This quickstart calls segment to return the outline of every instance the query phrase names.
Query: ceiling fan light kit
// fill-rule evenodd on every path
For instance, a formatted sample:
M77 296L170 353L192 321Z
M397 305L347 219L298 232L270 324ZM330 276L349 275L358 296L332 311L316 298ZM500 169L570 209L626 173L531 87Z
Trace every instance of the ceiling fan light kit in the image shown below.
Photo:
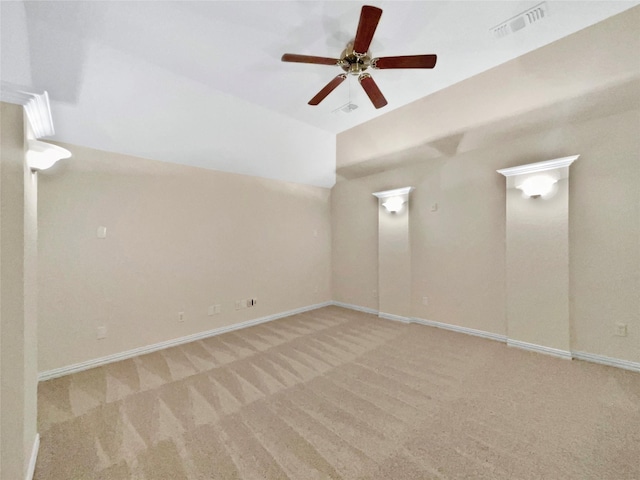
M309 105L317 105L350 75L357 76L360 84L366 92L376 109L383 107L388 103L369 72L365 72L369 69L391 69L414 68L429 69L434 68L437 61L437 56L433 54L372 58L369 48L382 13L380 8L364 5L362 9L355 39L347 44L339 59L285 53L280 60L287 62L339 66L345 73L334 78L309 101Z

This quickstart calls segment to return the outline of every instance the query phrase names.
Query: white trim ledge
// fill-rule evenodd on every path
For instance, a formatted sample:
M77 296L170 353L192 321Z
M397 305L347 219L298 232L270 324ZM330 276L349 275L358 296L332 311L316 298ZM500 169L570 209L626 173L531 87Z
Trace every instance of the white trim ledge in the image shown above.
M336 301L331 301L331 305L340 307L348 309L362 312L377 315L378 311L374 309L368 307L364 307L352 304L345 303Z
M497 170L497 172L507 177L532 173L536 173L570 166L574 161L578 159L580 155L571 156L545 161Z
M198 340L222 334L287 317L325 307L333 304L333 302L329 301L275 314L218 328L146 346L141 347L83 362L42 372L38 374L38 381L44 381L78 372L126 359Z
M378 315L379 318L387 319L388 320L395 321L403 323L411 323L411 318L382 312L379 312Z
M600 355L583 352L573 351L572 355L574 359L616 367L637 372L640 372L640 363Z
M35 472L36 464L39 451L40 441L40 437L39 433L36 433L33 445L30 459L26 475L25 480L32 480Z
M549 355L570 360L572 359L572 353L569 351L544 346L520 341L517 340L507 339L507 346L514 347L535 352Z
M466 334L480 337L505 343L507 340L506 336L485 331L444 323L418 318L411 318L411 322L421 324L427 326L439 328L452 331Z

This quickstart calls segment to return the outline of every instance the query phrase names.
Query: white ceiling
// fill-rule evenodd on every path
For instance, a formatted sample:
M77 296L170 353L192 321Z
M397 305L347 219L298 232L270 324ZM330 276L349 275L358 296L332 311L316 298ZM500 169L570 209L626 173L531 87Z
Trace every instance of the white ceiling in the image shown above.
M341 70L337 67L279 62L284 52L336 57L355 33L362 1L213 1L129 2L125 1L31 2L2 2L2 79L4 86L16 85L34 92L49 91L56 130L55 140L160 160L328 187L335 182L335 135L343 131L552 42L627 9L640 2L547 0L548 17L502 39L491 35L491 28L540 3L536 1L398 1L372 2L384 11L371 47L373 56L405 55L427 53L438 53L438 64L434 70L380 70L372 73L390 105L376 111L354 79L344 83L317 107L307 106L307 101ZM331 112L350 101L360 107L349 114Z

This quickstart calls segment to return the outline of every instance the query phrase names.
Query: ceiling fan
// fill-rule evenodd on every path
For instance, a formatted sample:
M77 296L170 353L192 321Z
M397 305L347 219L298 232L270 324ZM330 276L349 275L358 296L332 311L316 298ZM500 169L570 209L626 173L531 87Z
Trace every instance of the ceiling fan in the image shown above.
M342 68L346 73L341 73L332 80L309 101L308 105L317 105L324 99L347 78L347 74L357 76L359 82L372 102L376 109L386 106L387 101L367 69L434 68L438 57L433 54L372 58L370 53L369 48L382 13L380 8L364 5L362 9L355 39L347 44L339 59L286 53L282 57L282 62L290 62L329 65L336 65Z

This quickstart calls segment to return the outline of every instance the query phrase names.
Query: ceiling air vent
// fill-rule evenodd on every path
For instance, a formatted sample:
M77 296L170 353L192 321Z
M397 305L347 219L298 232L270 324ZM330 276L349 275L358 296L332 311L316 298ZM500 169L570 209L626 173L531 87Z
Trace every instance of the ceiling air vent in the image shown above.
M511 33L514 33L534 23L539 22L548 16L548 7L546 2L543 2L513 17L490 29L494 36L498 38L501 38Z
M341 106L334 110L333 109L333 113L339 114L346 113L350 113L359 107L355 104L350 102L346 104Z

